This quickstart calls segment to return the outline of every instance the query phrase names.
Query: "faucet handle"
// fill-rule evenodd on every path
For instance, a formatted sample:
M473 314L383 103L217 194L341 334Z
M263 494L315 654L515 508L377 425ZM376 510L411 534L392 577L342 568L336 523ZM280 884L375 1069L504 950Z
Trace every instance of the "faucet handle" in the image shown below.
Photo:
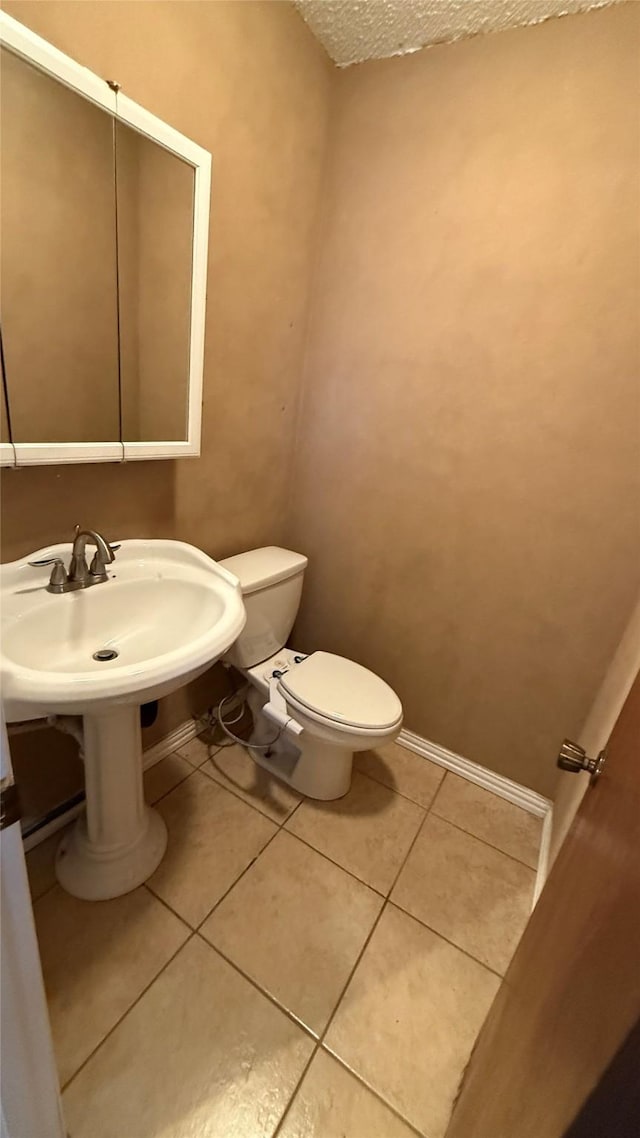
M54 556L47 558L39 559L28 562L29 566L34 567L43 567L51 565L53 566L48 585L55 586L65 585L68 579L64 564L60 557Z
M106 578L106 567L103 555L99 547L92 559L89 572L93 576ZM111 554L111 563L115 558L115 552L121 548L121 544L112 544L107 542L106 545Z

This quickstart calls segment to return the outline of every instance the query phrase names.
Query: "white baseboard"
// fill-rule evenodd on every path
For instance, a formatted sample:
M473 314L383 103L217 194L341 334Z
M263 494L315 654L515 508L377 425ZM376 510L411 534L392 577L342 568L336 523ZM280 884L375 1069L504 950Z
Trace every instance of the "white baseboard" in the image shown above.
M201 723L198 719L190 718L178 726L157 742L143 751L143 767L145 771L159 762L181 746L185 745L198 734L202 727Z
M547 876L552 824L553 802L534 791L456 754L413 733L403 729L397 739L397 743L498 796L543 819L541 840L532 907L536 905Z
M401 745L414 752L480 786L531 813L540 817L545 817L551 805L550 800L530 789L458 755L407 730L402 730L396 741Z
M533 897L532 908L535 907L541 893L549 872L549 859L553 821L553 806L551 803L547 812L544 817L534 893Z

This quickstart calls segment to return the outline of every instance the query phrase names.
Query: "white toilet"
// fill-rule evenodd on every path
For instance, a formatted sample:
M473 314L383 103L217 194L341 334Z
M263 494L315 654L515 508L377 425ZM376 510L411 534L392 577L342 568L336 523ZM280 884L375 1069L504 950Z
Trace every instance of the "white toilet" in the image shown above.
M240 669L251 685L248 700L255 724L248 746L254 760L306 796L326 800L342 797L350 789L353 753L385 745L397 736L402 726L402 706L395 692L375 674L351 660L321 651L308 655L285 647L299 608L307 557L279 547L265 547L233 556L220 563L240 580L247 617L245 628L224 659Z

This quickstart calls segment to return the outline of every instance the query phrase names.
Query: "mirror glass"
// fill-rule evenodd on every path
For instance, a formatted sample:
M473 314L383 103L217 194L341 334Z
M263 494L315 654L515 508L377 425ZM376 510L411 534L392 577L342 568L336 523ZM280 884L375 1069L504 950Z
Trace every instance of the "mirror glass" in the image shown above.
M115 121L121 364L122 438L126 441L183 440L187 438L194 194L194 167L120 121Z
M0 65L0 121L2 152L0 160L2 257L0 279L6 381L14 443L118 441L120 432L115 191L114 174L114 121L111 115L3 47Z

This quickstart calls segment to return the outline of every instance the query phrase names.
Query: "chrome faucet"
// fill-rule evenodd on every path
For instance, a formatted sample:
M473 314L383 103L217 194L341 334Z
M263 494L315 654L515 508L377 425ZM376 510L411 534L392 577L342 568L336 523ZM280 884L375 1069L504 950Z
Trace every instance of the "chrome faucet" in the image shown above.
M58 594L84 589L108 580L106 566L114 561L119 545L112 545L99 533L90 529L81 530L80 526L76 525L68 574L60 557L54 557L28 562L31 567L53 566L47 587L47 591ZM96 545L96 550L89 568L87 564L85 550L87 544Z

